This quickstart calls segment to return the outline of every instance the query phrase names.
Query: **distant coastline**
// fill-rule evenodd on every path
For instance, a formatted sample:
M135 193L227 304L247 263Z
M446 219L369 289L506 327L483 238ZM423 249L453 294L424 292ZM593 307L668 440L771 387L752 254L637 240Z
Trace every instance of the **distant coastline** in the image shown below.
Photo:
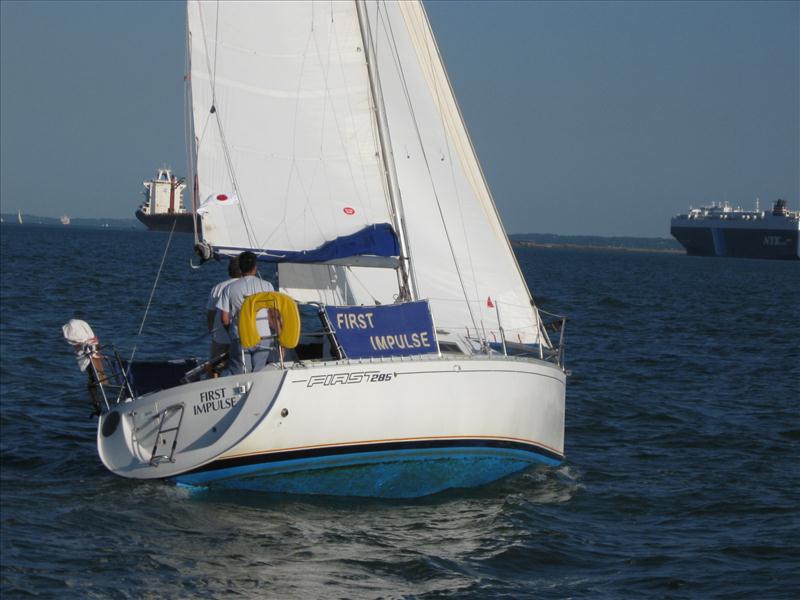
M650 252L676 254L686 254L684 250L677 241L671 238L654 238L640 237L568 236L552 234L531 233L527 234L513 234L509 236L513 246L548 248L564 248L621 251L626 252Z
M509 236L513 246L525 247L606 250L632 252L651 252L684 254L685 250L672 238L616 237L565 235L534 233L525 234L513 234ZM135 218L88 218L72 217L69 225L63 225L59 218L22 214L23 225L17 224L17 213L2 213L3 225L16 227L45 226L69 227L73 228L120 229L146 231L146 227Z
M81 228L98 228L121 229L146 230L146 228L137 220L133 218L90 218L72 217L68 225L62 224L60 218L52 217L44 217L22 213L22 217L23 223L20 225L17 221L17 213L1 213L3 225L23 226L51 226Z

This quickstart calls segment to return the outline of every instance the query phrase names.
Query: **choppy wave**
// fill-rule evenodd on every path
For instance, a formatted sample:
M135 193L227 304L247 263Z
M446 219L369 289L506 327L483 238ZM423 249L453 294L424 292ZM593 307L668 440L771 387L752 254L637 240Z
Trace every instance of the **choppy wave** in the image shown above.
M233 492L190 493L167 484L123 480L107 473L95 455L94 428L81 374L61 337L60 326L73 315L88 320L101 338L141 357L205 353L204 343L195 339L202 332L205 295L215 281L224 278L224 264L190 271L191 238L176 236L141 338L136 336L167 237L152 232L6 227L2 229L2 303L0 353L2 495L2 597L133 598L448 598L793 597L800 585L797 544L800 534L798 394L800 371L798 344L797 264L696 258L659 254L521 248L524 269L543 309L568 315L567 462L557 469L537 468L482 488L451 491L412 501L301 497Z

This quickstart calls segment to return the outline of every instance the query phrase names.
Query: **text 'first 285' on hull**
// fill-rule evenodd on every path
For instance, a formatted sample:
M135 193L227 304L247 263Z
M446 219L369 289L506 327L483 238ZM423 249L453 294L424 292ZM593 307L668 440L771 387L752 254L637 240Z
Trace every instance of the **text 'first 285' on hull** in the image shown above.
M188 87L193 204L202 220L194 246L203 262L237 257L244 249L277 266L278 291L246 297L238 318L239 332L249 331L254 306L268 307L280 314L267 341L281 346L265 369L205 378L215 363L129 364L87 343L82 359L90 364L100 416L96 443L104 465L120 476L141 479L165 479L198 487L404 498L487 483L535 464L556 465L564 459L565 372L563 356L564 318L541 311L534 303L505 232L464 123L421 2L196 2L188 2ZM96 361L112 362L98 372Z

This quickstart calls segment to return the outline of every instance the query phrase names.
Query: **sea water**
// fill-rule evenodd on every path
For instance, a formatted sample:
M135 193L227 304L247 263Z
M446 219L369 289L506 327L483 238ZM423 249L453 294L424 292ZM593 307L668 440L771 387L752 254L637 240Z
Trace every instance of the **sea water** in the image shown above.
M682 255L569 249L517 249L521 267L542 309L568 315L566 361L571 372L567 388L566 461L560 468L537 468L482 488L450 491L417 500L390 501L223 492L194 495L167 483L124 480L105 471L95 452L95 426L83 378L60 329L73 316L90 322L103 344L114 343L123 355L149 359L206 355L205 304L211 285L226 278L224 262L191 270L192 236L174 235L148 306L169 234L135 231L4 225L2 229L2 313L0 319L2 598L798 598L800 582L800 263L687 257Z

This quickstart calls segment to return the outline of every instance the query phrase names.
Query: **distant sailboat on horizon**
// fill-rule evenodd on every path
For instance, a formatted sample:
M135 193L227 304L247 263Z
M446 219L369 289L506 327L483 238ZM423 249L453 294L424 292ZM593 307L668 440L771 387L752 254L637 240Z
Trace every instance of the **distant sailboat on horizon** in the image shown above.
M17 218L18 224L23 224L23 220L21 215L21 211L19 209L18 211Z

